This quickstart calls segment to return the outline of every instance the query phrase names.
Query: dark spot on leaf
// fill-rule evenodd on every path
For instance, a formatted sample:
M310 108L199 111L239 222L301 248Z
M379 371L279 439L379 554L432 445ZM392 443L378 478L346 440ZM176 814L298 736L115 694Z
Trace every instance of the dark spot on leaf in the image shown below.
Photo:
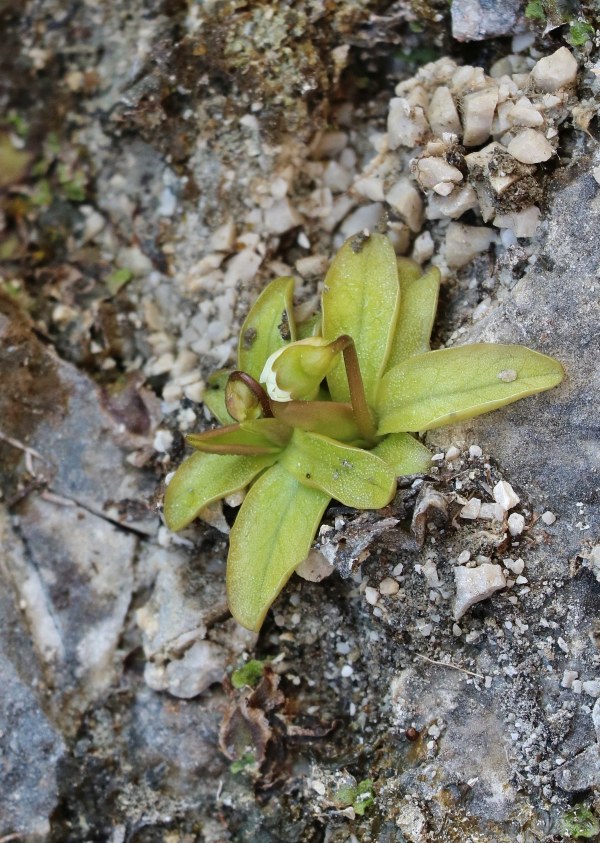
M257 336L257 330L253 327L249 327L244 333L242 343L244 350L249 350L252 346L256 340Z
M291 334L289 324L289 319L286 309L282 313L281 321L278 327L279 332L281 337L284 341L289 341L291 338Z

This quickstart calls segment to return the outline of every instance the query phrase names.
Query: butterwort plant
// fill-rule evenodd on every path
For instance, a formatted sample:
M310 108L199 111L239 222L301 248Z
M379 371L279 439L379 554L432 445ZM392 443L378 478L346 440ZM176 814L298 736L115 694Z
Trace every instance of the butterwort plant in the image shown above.
M204 401L222 426L186 437L195 452L182 463L166 488L164 518L170 530L180 531L196 518L206 506L237 491L248 488L231 531L227 570L228 603L233 616L246 628L258 631L268 610L296 567L307 555L326 508L332 499L352 508L378 509L392 502L399 476L428 472L432 454L413 434L471 418L557 385L563 378L562 366L552 358L518 345L474 344L431 351L429 343L437 305L440 277L435 267L424 274L416 263L397 256L386 235L363 233L348 240L334 258L324 281L320 313L298 324L293 308L294 280L288 276L276 279L262 292L241 328L236 370L218 372L209 382Z

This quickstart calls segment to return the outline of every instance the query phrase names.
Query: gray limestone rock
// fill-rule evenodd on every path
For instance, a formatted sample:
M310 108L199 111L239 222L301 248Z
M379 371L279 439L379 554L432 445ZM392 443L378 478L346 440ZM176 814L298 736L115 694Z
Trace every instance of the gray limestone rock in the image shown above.
M524 26L523 8L524 4L519 0L454 0L451 6L452 32L453 37L460 41L476 41L494 37L510 35L523 30Z
M566 378L559 388L436 434L431 437L440 444L461 440L478 444L489 451L535 500L572 521L569 531L564 530L567 554L576 551L585 537L577 526L575 502L584 504L589 518L596 522L599 516L600 452L598 420L600 416L600 371L597 364L600 348L596 239L600 223L600 188L591 173L592 156L583 156L578 166L558 172L546 216L545 230L540 237L535 261L507 296L469 330L464 342L513 342L523 344L557 358L565 368Z

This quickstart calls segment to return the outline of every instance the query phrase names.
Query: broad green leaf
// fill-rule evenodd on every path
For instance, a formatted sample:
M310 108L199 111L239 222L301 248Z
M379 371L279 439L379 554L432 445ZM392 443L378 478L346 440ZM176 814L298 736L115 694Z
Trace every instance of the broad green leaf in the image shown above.
M261 294L251 309L242 326L238 348L238 367L258 381L267 358L290 341L296 341L296 332L293 311L293 302L294 280L290 277L281 277L271 282Z
M323 490L343 504L354 508L375 509L385 507L394 496L396 488L396 475L389 465L372 452L346 445L324 436L295 429L290 444L282 454L279 461L298 481L305 485Z
M417 279L413 278L401 284L401 302L393 340L386 369L390 369L407 358L428 352L430 348L429 342L437 308L440 279L440 273L436 267L432 267L428 272Z
M373 234L366 239L360 235L350 238L342 247L333 260L325 279L322 299L323 321L323 336L330 341L342 335L350 335L355 342L368 403L373 405L379 379L385 369L396 322L400 298L396 256L388 238L379 234ZM327 379L333 401L349 401L349 391L344 367L341 360Z
M307 555L323 514L330 498L325 492L307 487L300 483L278 463L260 477L249 491L238 514L230 535L230 546L227 568L227 591L230 610L235 619L246 628L258 631L269 608L294 570Z
M219 422L224 425L231 424L233 420L228 411L225 402L225 388L232 370L220 370L212 374L207 380L206 388L202 397L202 401Z
M261 456L220 455L197 452L186 459L177 470L166 490L164 504L164 518L169 529L173 531L181 530L197 517L198 513L207 505L247 486L256 475L275 461L277 454Z
M278 453L291 437L292 429L274 419L261 419L232 425L211 430L198 434L189 434L185 437L188 444L200 451L217 454L257 455Z
M344 442L354 442L361 438L355 421L351 405L322 400L324 401L310 401L270 402L275 418L285 422L295 428L319 433Z
M549 357L518 345L474 344L435 351L407 359L386 373L380 385L377 408L380 421L378 435L394 432L422 431L474 417L493 410L535 393L549 389L561 382L564 373L561 364Z
M385 461L393 470L397 477L413 474L426 473L431 467L432 456L429 450L409 433L392 433L385 437L371 452Z

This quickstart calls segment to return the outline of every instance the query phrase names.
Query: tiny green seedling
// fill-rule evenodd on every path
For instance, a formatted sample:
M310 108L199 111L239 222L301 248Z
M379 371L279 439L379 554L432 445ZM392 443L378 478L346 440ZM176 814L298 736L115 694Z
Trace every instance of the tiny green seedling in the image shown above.
M170 530L182 530L209 504L249 486L231 532L227 571L228 604L233 615L246 628L259 630L267 611L296 567L306 557L326 507L332 498L349 507L368 509L384 508L394 497L398 476L428 472L432 455L412 434L471 418L559 384L564 374L560 362L519 345L476 344L430 351L429 342L437 305L440 276L435 267L423 275L418 265L405 258L397 258L389 239L380 233L351 237L336 255L325 278L320 315L297 325L293 310L293 278L277 278L261 294L242 326L236 370L216 373L205 394L205 403L223 426L186 438L196 452L183 462L167 487L163 514Z

